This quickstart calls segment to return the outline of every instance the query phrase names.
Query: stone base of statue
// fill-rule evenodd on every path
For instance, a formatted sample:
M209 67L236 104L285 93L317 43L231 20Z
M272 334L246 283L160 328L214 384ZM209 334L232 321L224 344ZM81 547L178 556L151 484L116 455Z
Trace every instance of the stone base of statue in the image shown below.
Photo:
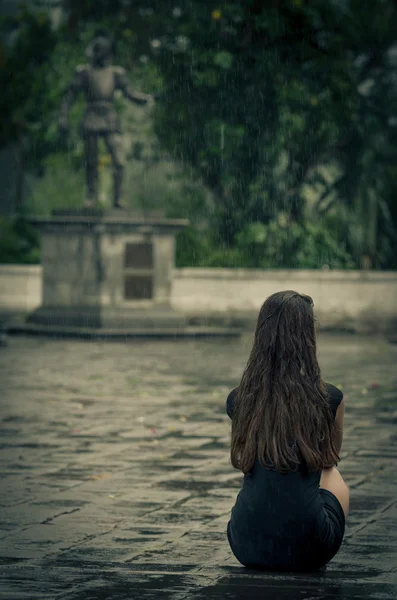
M124 211L103 212L97 209L86 209L75 211L54 211L52 217L30 219L41 231L41 252L43 272L43 305L29 316L23 330L27 332L67 335L118 337L132 336L238 335L239 331L220 328L189 327L184 315L174 310L170 304L174 264L175 235L188 224L187 220L132 215Z

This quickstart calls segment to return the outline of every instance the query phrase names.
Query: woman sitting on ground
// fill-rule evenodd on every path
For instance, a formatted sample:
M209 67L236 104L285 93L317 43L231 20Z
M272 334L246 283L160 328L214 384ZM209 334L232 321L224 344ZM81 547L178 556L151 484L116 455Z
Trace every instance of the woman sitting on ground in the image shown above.
M260 310L252 350L239 387L232 391L227 398L227 413L232 418L231 464L246 475L232 512L227 531L230 546L237 559L245 566L255 568L285 570L315 570L321 568L332 559L340 547L344 535L345 521L349 508L349 490L335 466L339 459L343 434L344 405L342 392L334 386L323 383L316 355L316 340L312 298L292 291L275 293L267 299Z

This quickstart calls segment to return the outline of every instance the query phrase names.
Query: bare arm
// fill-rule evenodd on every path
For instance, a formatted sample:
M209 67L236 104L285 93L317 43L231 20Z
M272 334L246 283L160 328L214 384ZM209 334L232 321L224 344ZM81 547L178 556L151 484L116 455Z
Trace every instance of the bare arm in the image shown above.
M226 411L228 416L232 419L233 409L234 411L235 402L238 390L238 388L234 388L229 394L226 401Z
M140 92L133 90L130 86L127 75L125 69L120 67L117 71L117 88L121 90L125 98L135 103L140 105L147 104L153 104L153 96Z
M336 450L339 455L341 450L343 439L344 417L344 412L345 404L343 398L336 412L335 420L335 424L333 432L333 438Z

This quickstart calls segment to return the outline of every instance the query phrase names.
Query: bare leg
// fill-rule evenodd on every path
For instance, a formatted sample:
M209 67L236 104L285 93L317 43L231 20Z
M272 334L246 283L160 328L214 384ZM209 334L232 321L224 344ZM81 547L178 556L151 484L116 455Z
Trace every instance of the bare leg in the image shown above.
M87 186L87 191L86 206L96 205L98 201L98 138L97 134L91 133L86 133L84 137L85 151L86 180Z
M110 133L105 136L105 142L112 159L113 167L114 193L113 201L114 207L121 208L122 190L124 167L125 162L123 144L122 136L117 133Z
M334 494L339 501L341 505L346 518L349 511L349 502L350 494L349 489L342 477L340 473L336 467L325 469L322 472L320 480L320 487L329 491Z

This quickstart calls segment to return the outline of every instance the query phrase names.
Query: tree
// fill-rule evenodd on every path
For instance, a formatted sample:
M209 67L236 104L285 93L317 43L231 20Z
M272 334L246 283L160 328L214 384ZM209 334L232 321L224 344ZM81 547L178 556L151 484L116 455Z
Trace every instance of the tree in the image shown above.
M36 74L26 96L40 100L27 105L11 91L4 114L11 115L11 123L17 122L13 105L23 107L24 115L33 113L25 130L28 154L39 162L56 148L56 117L61 95L73 67L81 56L89 31L99 25L107 27L116 38L118 58L148 90L158 94L155 125L159 141L166 151L189 168L211 191L216 202L209 207L207 256L211 245L233 250L244 244L243 256L257 256L257 266L264 266L260 251L250 251L249 247L266 240L286 239L295 230L295 240L287 264L294 264L307 234L315 242L319 227L333 228L322 236L328 249L342 244L341 264L350 265L352 255L357 266L364 263L389 268L397 266L392 239L397 233L394 178L396 159L396 49L397 11L394 0L274 0L233 0L216 3L212 0L100 0L64 0L64 25L55 36L48 26L39 47L54 48L41 63L25 61ZM23 71L24 65L8 63L8 67ZM31 26L33 45L39 31ZM15 135L7 128L5 138Z
M45 13L34 13L23 7L16 17L2 18L1 23L1 31L3 42L1 50L0 86L2 90L0 101L1 126L0 131L0 147L12 144L15 148L17 154L18 174L16 192L16 206L21 208L22 202L23 180L29 157L29 167L38 165L42 156L51 149L48 137L45 133L53 107L54 98L48 88L48 57L55 48L56 40L49 18Z
M164 100L158 113L157 130L162 143L178 158L189 163L213 191L217 199L218 232L225 243L233 244L239 231L248 223L257 221L266 223L280 211L286 212L289 222L304 223L305 216L304 186L315 185L321 190L315 212L320 216L339 204L344 204L359 214L364 236L373 241L361 251L370 254L375 265L376 243L375 206L381 198L386 206L393 201L385 176L387 165L396 161L395 126L391 122L396 109L395 38L397 15L395 3L387 0L335 2L290 0L269 3L262 0L245 0L223 3L215 11L213 2L191 0L185 3L179 19L171 22L160 41L157 59L164 82ZM324 167L331 167L338 173L329 182L324 176Z

